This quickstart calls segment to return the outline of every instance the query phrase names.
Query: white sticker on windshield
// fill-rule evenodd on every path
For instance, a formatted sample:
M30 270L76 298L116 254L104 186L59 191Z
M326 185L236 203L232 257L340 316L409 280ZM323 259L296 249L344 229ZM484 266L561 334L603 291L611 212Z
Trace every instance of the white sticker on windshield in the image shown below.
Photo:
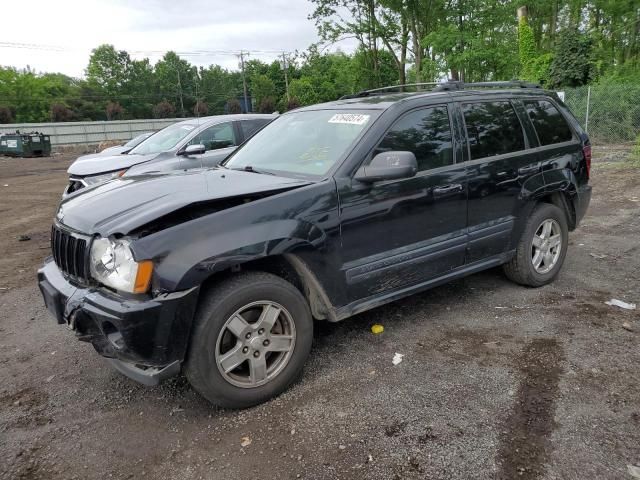
M335 114L329 119L328 123L352 124L357 125L364 125L369 119L371 115L357 114L350 114L338 113L340 114Z
M191 125L184 125L180 127L180 128L190 131L194 129L195 127Z

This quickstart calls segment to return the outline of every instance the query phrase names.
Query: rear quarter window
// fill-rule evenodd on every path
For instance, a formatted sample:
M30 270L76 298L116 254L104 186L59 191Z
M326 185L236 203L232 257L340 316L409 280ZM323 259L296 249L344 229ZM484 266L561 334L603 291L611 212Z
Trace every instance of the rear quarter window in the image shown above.
M267 124L270 123L270 120L262 119L253 119L251 120L244 120L240 122L240 124L245 140L250 138L259 130Z
M528 100L524 102L527 113L536 131L539 141L542 146L569 141L572 139L572 132L566 120L558 110L551 102L543 100Z
M469 143L471 160L478 159L520 151L525 149L524 133L519 119L510 101L492 101L463 104L463 112Z

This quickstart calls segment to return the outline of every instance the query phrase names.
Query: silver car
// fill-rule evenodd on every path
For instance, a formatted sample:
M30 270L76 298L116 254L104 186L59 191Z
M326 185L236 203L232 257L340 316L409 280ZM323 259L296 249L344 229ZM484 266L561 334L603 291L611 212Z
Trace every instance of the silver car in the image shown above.
M272 114L237 114L215 116L191 119L168 126L154 134L125 154L84 156L77 159L68 169L69 181L63 196L71 195L87 187L96 185L117 177L139 174L214 167L230 155L238 146L277 117Z

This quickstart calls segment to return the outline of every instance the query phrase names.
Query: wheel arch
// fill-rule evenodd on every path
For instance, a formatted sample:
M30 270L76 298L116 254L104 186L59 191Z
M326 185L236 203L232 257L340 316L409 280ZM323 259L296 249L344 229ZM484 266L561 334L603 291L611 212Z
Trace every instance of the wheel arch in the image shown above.
M279 277L290 283L301 292L307 301L313 317L318 320L338 321L335 315L335 309L318 279L309 267L298 255L291 253L278 254L250 259L234 265L226 269L213 273L203 281L199 296L203 298L217 283L224 281L231 275L244 271L263 271Z

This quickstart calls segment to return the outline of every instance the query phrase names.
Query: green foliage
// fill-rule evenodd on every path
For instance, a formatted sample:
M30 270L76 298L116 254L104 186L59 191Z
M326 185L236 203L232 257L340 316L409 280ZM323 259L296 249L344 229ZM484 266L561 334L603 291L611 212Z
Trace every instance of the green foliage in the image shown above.
M587 84L594 76L594 65L592 55L592 39L588 36L580 32L576 29L570 28L561 32L559 38L549 70L549 83L552 88L571 87L575 87Z
M195 105L193 109L193 114L197 117L206 116L208 113L208 105L204 102L200 100L198 100Z
M106 112L107 120L115 120L123 118L124 111L123 107L117 102L108 102L106 106Z
M632 149L631 155L631 159L633 163L639 166L640 166L640 134L638 134L634 145Z
M302 77L302 78L294 80L290 82L290 95L298 99L301 105L308 105L321 102L321 97L317 87L309 77Z
M232 114L238 114L242 113L242 107L239 100L235 98L228 100L226 104L227 112L227 113Z
M165 99L153 107L153 114L154 118L171 118L175 117L175 113L176 111L174 105Z
M251 76L250 85L250 89L253 99L257 105L260 105L264 100L268 98L272 101L277 95L276 86L272 79L266 74L255 74Z
M272 113L276 110L275 102L273 98L274 97L263 97L260 102L258 108L258 112L267 114Z
M531 71L532 65L537 58L536 46L533 31L529 25L526 17L522 16L519 20L518 31L518 48L520 67L520 78L527 80L533 80Z
M61 103L53 103L50 108L50 118L52 122L65 122L73 120L74 114L72 110L65 105Z
M309 19L315 22L322 45L312 45L302 54L289 55L286 61L289 91L287 96L282 57L268 63L249 57L245 62L247 86L257 110L266 111L274 108L283 111L302 105L328 101L362 90L403 82L440 81L446 78L474 81L506 80L518 77L542 83L552 88L566 88L588 83L637 85L640 77L640 11L632 0L583 1L533 0L527 4L529 15L527 21L515 22L515 12L521 3L514 0L311 0L314 9ZM86 70L86 79L75 79L59 74L39 74L29 69L0 68L0 121L37 122L51 120L103 120L109 118L147 118L151 116L188 116L206 111L211 116L240 108L236 100L243 97L242 74L216 65L197 68L174 52L168 52L153 66L148 59L133 60L127 52L110 45L100 45L92 51ZM326 47L343 38L351 38L357 45L354 53L328 52ZM628 101L627 112L618 112L606 122L614 124L615 118L636 111Z
M539 83L543 85L548 85L549 81L551 63L553 63L554 55L551 53L545 53L538 56L529 64L527 78L523 77L523 79Z
M10 108L6 106L0 106L0 124L5 124L14 122L13 121L13 114Z
M108 96L115 96L127 81L131 62L129 54L125 51L116 51L112 45L102 45L92 50L92 51L86 71L87 79L90 84L96 85L105 92Z

